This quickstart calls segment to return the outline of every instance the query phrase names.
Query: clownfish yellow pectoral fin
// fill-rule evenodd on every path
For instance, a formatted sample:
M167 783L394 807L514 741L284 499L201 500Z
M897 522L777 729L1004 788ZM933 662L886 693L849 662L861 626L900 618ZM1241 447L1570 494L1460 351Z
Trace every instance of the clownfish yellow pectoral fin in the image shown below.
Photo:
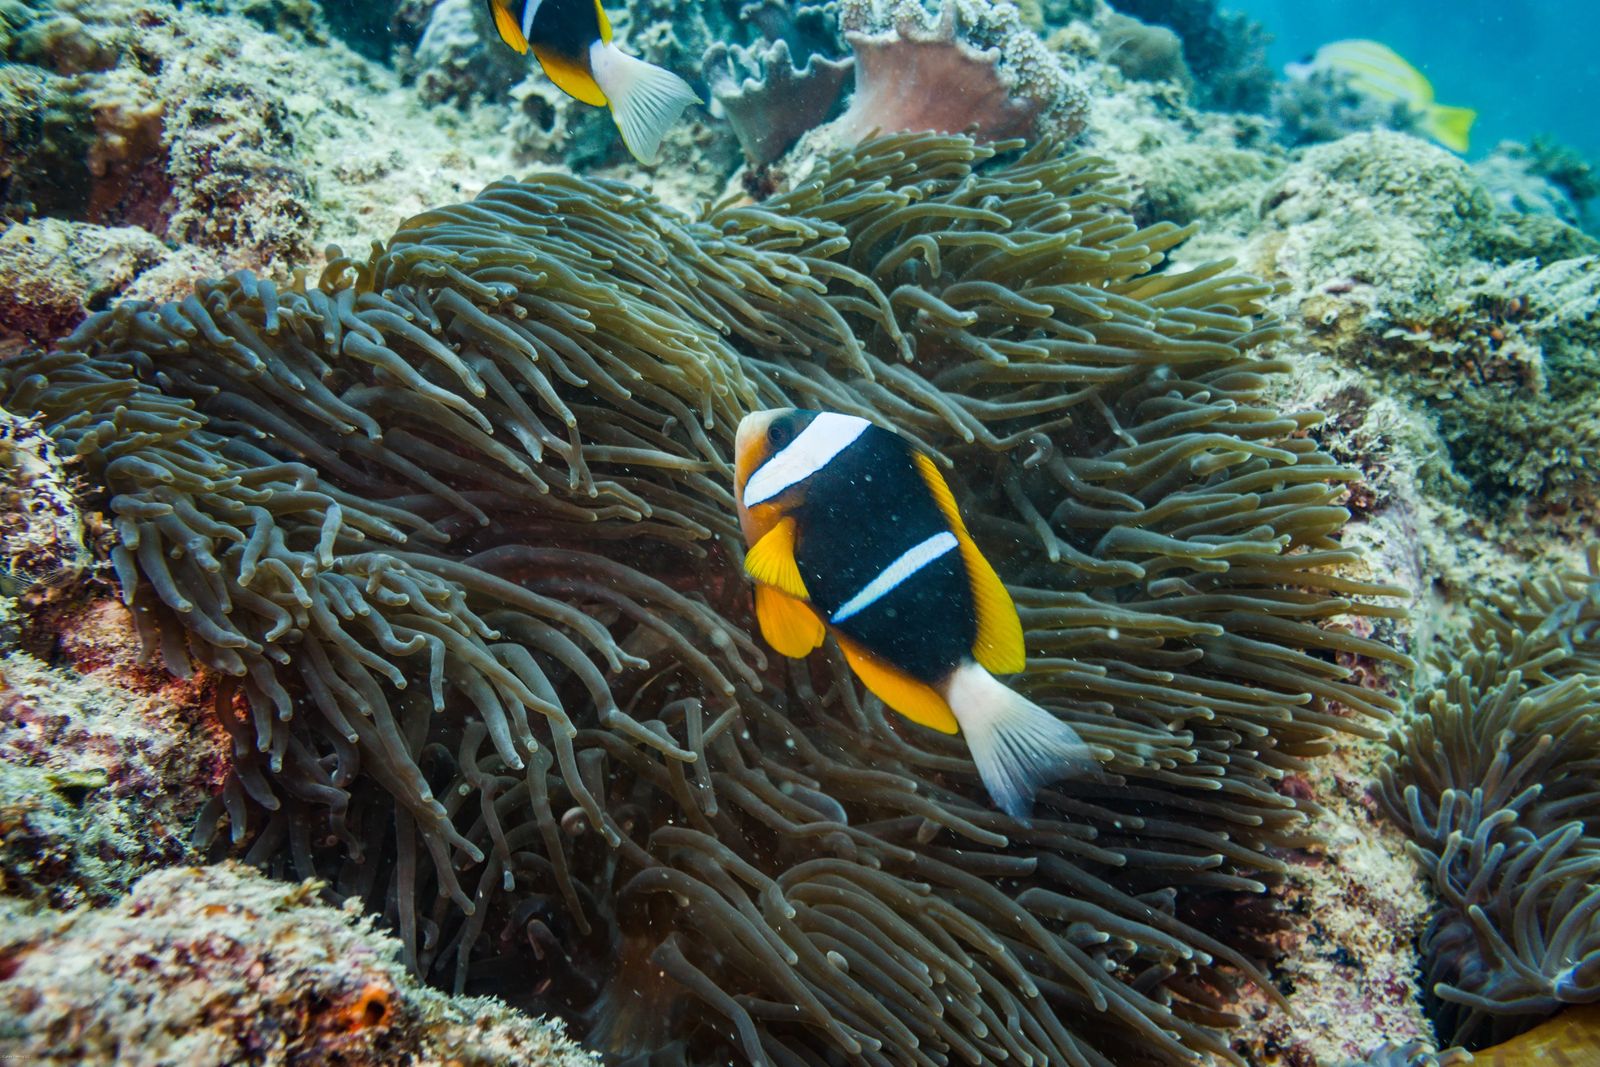
M825 636L824 626L811 606L769 585L758 584L755 593L756 615L764 638L775 651L789 658L803 658L822 644Z
M497 30L502 40L520 54L526 54L528 50L528 43L516 19L505 5L499 0L487 0Z
M936 690L888 664L848 639L836 634L836 638L851 668L868 690L881 699L888 707L914 722L946 734L959 733L959 725L947 702Z
M977 618L977 635L972 651L974 659L993 674L1009 674L1019 672L1025 667L1026 655L1022 626L1011 596L964 526L952 492L932 458L922 453L915 453L915 463L955 537L969 577Z
M758 582L774 587L786 594L801 601L809 600L809 594L799 570L795 557L796 521L791 517L780 520L747 552L744 565L747 573Z
M595 80L589 69L581 62L536 44L533 51L544 72L559 89L581 102L595 106L606 106L610 101Z

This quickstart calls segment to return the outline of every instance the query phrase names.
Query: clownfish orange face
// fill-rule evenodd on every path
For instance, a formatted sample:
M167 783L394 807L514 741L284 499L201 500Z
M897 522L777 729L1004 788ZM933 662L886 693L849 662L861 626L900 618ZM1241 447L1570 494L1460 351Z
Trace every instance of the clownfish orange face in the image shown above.
M868 427L866 421L854 417L794 409L772 409L747 415L738 426L735 444L735 491L742 531L748 544L755 544L781 517L786 505L797 503L810 477L829 456L828 440L841 440ZM752 487L751 479L758 469L764 472Z
M781 655L804 658L832 634L861 682L897 713L943 733L964 732L981 776L998 805L1014 815L1024 815L1037 785L1068 772L1093 772L1094 762L1072 728L995 680L991 672L1018 672L1025 660L1021 625L1009 594L966 530L955 501L934 460L899 436L854 415L776 408L748 415L738 427L735 445L735 493L742 532L748 546L745 569L756 582L756 614L764 637Z

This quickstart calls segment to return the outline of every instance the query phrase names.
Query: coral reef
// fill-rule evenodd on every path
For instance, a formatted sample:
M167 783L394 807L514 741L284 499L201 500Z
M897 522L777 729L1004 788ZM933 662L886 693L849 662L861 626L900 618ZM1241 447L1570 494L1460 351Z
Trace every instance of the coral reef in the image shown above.
M1176 32L1166 27L1149 25L1127 15L1111 11L1097 24L1101 43L1100 57L1130 78L1149 81L1171 81L1192 89L1192 77L1183 58L1183 42Z
M1285 879L1273 892L1293 922L1275 939L1280 951L1270 974L1287 1002L1287 1011L1262 994L1247 1001L1243 1014L1249 1019L1232 1040L1253 1064L1340 1064L1389 1039L1431 1036L1431 1028L1416 994L1415 978L1419 965L1416 943L1427 922L1431 901L1405 851L1403 834L1374 807L1366 791L1387 748L1378 740L1349 739L1331 756L1319 760L1307 771L1285 779L1280 788L1316 805L1315 840L1294 852ZM1392 685L1379 664L1368 664L1370 685Z
M138 644L115 602L100 602L76 609L80 617L57 656L80 663L87 674L68 666L50 667L25 652L11 651L4 663L4 689L0 693L0 895L58 907L110 901L146 871L190 858L189 840L198 810L228 772L226 746L210 716L210 705L196 689L141 672L131 675L108 661L133 662Z
M46 219L12 225L0 232L0 345L17 339L43 345L71 331L89 312L101 309L126 291L132 281L151 267L168 259L168 249L150 233L137 227L105 227Z
M1593 228L1589 207L1600 195L1600 178L1596 177L1593 165L1571 148L1547 139L1535 138L1531 146L1504 141L1488 156L1473 166L1491 191L1497 205L1503 212L1552 216L1570 225Z
M1419 114L1403 102L1381 100L1352 86L1348 75L1334 70L1316 70L1304 76L1294 77L1274 87L1271 102L1272 113L1276 120L1279 140L1290 146L1302 146L1338 140L1350 134L1378 129L1409 133L1417 130Z
M587 1067L598 1062L568 1041L557 1024L530 1021L492 1000L451 998L421 985L397 963L398 944L351 910L318 905L316 884L284 885L239 865L174 869L146 875L113 907L62 914L32 912L0 900L0 955L6 979L0 983L0 1009L9 1021L0 1031L0 1057L15 1063L100 1065L267 1064L477 1064L486 1067Z
M1387 1043L1373 1050L1370 1055L1358 1061L1350 1061L1345 1067L1455 1067L1475 1062L1474 1057L1460 1050L1447 1050L1441 1054L1425 1042L1417 1041L1400 1044Z
M112 557L149 647L180 672L192 655L218 673L236 771L214 809L255 858L331 874L337 890L389 915L414 966L462 984L513 973L528 1005L583 1019L599 1048L806 1062L904 1051L1059 1060L1235 1058L1216 1030L1272 921L1216 923L1286 869L1269 851L1309 841L1305 811L1277 785L1396 701L1352 682L1333 654L1405 660L1331 620L1394 613L1362 598L1391 591L1340 575L1341 470L1301 436L1315 416L1280 415L1255 399L1282 364L1255 352L1277 329L1251 320L1269 287L1212 267L1152 272L1184 230L1133 225L1095 161L1040 149L998 164L965 137L884 139L833 159L810 182L758 208L729 203L692 222L616 185L548 176L416 217L366 263L337 258L317 286L232 276L175 305L123 304L89 319L57 352L7 363L8 403L45 412L52 432L106 486L119 537ZM787 402L877 414L949 459L974 530L1016 590L1035 656L1023 684L1102 751L1116 787L1082 784L1047 792L1029 826L985 806L959 740L898 731L828 656L801 668L766 662L750 637L725 482L732 427L747 407Z
M420 96L427 102L450 102L465 105L477 97L494 99L506 95L512 87L528 75L528 60L509 49L495 46L497 38L491 26L487 25L484 4L470 0L441 0L432 9L424 31L408 63L402 68L414 79Z
M1600 582L1592 576L1599 554L1591 552L1591 575L1567 574L1528 582L1514 595L1477 606L1470 633L1440 649L1439 662L1449 670L1443 681L1418 695L1412 716L1390 738L1395 753L1382 770L1379 795L1387 813L1403 827L1439 898L1439 909L1421 943L1427 970L1425 990L1441 1033L1455 1043L1480 1047L1522 1030L1564 1006L1600 1001L1600 797L1594 776L1600 755Z
M212 275L240 266L279 269L315 258L323 242L355 239L374 224L386 228L435 200L460 195L505 171L508 156L491 151L462 152L460 130L487 117L424 112L388 71L329 41L315 4L230 0L182 5L163 0L66 1L58 4L13 7L0 39L0 206L7 217L24 222L47 215L63 226L140 227L167 244L204 253L198 269ZM67 244L92 246L104 237L90 230L67 239ZM164 296L186 288L196 277L187 267Z
M28 595L38 586L57 584L59 576L79 577L90 563L83 522L74 493L53 441L36 424L0 409L0 471L5 479L0 484L0 573L4 578L0 594L10 598Z
M713 97L722 106L749 164L757 167L777 159L805 133L826 121L835 107L853 70L853 60L831 60L814 54L807 57L804 67L795 66L787 41L780 38L761 50L715 45L706 52L705 63Z
M1594 497L1600 421L1593 376L1584 369L1597 341L1592 310L1600 296L1600 244L1552 218L1501 214L1473 169L1447 152L1405 135L1375 131L1311 148L1264 188L1263 225L1249 240L1242 257L1259 271L1287 282L1284 315L1301 326L1308 345L1366 374L1376 391L1398 391L1423 405L1444 445L1450 468L1474 490L1466 502L1482 514L1521 511L1549 517L1583 510Z
M1269 37L1261 26L1242 14L1222 10L1217 0L1112 0L1111 6L1148 24L1170 28L1181 39L1186 66L1196 79L1196 102L1203 107L1225 111L1264 112L1268 106L1274 79L1265 54Z

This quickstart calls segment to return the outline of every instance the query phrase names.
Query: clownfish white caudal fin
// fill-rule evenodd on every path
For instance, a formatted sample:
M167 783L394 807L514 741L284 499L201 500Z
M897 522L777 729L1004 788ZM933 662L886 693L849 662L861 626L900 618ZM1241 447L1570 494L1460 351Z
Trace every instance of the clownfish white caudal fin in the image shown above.
M945 694L985 786L997 806L1016 819L1027 819L1036 790L1045 783L1067 777L1099 778L1099 766L1090 749L1072 727L1000 682L982 666L970 661L955 669Z
M607 99L615 122L629 151L643 164L654 164L663 137L689 104L701 102L688 84L676 74L627 54L612 43L597 41L590 47L590 62L593 78Z

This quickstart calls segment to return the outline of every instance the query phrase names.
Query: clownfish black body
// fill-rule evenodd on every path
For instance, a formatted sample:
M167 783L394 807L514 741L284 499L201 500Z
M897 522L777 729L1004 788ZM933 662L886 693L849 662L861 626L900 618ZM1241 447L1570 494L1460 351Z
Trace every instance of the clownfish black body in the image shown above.
M547 76L564 92L583 103L609 107L628 150L642 163L654 163L663 136L689 104L700 101L688 84L677 75L625 53L612 42L612 27L598 0L487 0L500 39L522 55L531 50Z
M1095 775L1098 765L1073 728L1001 683L993 674L1019 672L1026 662L1021 624L1009 594L966 530L953 496L933 460L896 435L855 416L782 408L748 415L737 429L735 491L741 528L748 546L745 569L756 582L756 614L765 640L785 657L804 658L832 633L861 682L893 710L926 727L964 735L983 782L999 808L1024 818L1039 785L1066 775Z

